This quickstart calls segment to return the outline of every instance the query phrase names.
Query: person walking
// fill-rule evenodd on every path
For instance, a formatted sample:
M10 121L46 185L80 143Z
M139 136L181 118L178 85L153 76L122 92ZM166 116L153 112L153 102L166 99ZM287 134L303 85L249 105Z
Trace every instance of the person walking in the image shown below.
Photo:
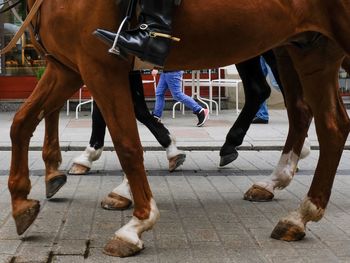
M252 122L252 123L257 124L268 124L269 122L269 115L268 110L267 103L265 100L261 105L258 112L257 112L255 117ZM269 78L270 82L272 87L279 91L280 91L278 84L270 68L267 64L264 58L261 55L260 60L261 68L264 75L264 76Z
M157 86L156 91L156 99L155 106L153 112L154 117L160 120L161 119L165 104L165 92L169 89L174 99L182 103L187 107L191 109L198 119L197 127L202 127L208 118L209 114L209 110L204 108L200 105L192 98L184 93L182 90L182 83L183 71L163 71L160 76L160 79ZM152 70L152 75L154 76L158 74L158 70Z

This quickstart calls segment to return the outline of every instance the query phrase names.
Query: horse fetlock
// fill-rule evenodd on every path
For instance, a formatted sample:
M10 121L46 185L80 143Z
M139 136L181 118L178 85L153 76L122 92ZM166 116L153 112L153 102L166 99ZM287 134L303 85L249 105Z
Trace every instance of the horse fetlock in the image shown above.
M311 201L309 197L306 197L302 202L299 208L298 207L298 211L300 214L304 223L306 224L307 222L312 221L316 222L320 220L323 216L325 211L325 209L318 207Z
M119 239L136 246L141 250L143 247L143 242L140 238L142 233L146 231L151 229L159 218L160 214L155 202L153 198L150 200L151 208L150 213L148 218L146 219L141 220L134 216L132 218L130 221L115 233L115 238Z
M76 157L73 161L76 165L77 164L84 166L88 168L91 168L92 164L92 162L98 160L100 157L103 151L103 147L99 148L101 149L96 149L92 147L88 146L87 146L85 150L80 156Z
M133 200L132 195L130 188L129 182L125 174L122 183L119 185L114 189L113 189L112 193L114 193L120 196L132 201Z
M176 145L176 142L175 137L169 134L169 136L171 140L170 146L166 147L166 151L167 157L168 160L178 155L183 154L185 153L183 151L178 149Z
M303 159L307 157L311 152L311 144L309 139L307 138L306 137L300 154L300 159Z
M271 176L271 184L273 185L273 189L279 189L279 190L283 189L289 185L293 178L295 171L296 170L291 170L290 167L285 167L283 170L279 171Z

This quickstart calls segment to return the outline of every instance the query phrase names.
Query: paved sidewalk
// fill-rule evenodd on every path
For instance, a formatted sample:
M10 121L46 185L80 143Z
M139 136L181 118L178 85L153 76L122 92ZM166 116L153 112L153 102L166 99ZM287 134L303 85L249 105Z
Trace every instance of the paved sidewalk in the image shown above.
M89 175L83 176L69 176L67 183L52 200L45 199L44 166L39 149L42 144L44 125L40 125L33 136L29 156L29 166L32 184L30 197L41 201L41 211L36 221L23 236L18 237L11 214L10 197L7 184L11 154L10 150L9 130L13 113L0 113L0 263L38 262L45 263L58 262L62 263L147 262L171 263L176 262L214 262L280 263L311 262L323 263L333 262L350 263L350 151L344 151L337 174L330 203L323 219L317 223L309 223L305 239L298 242L284 242L271 239L269 235L280 218L297 207L308 191L318 156L318 151L314 150L308 158L300 161L298 174L288 188L277 193L274 201L265 203L253 203L242 200L243 193L255 182L265 179L272 171L280 155L279 149L283 146L288 127L285 111L270 110L270 125L252 125L241 149L238 159L224 169L218 169L219 157L218 150L224 142L225 135L237 116L231 111L224 111L218 116L213 115L204 128L195 127L195 117L190 113L175 119L164 118L163 122L177 138L179 147L188 149L186 162L175 172L170 174L167 170L168 163L165 154L152 135L143 125L139 125L141 139L145 149L144 158L152 190L162 217L154 228L142 236L146 247L138 256L123 259L110 257L102 254L103 247L116 230L130 220L132 211L105 211L100 206L100 200L122 181L122 170L114 151L105 151L100 159L96 161ZM89 113L77 120L62 113L60 127L63 162L60 169L68 170L74 157L81 153L89 141L91 122ZM308 135L313 147L318 148L313 124ZM109 134L106 145L109 150L113 150Z
M285 190L278 192L274 201L265 203L253 203L242 200L243 194L253 182L263 179L270 174L280 154L278 151L241 151L238 159L226 169L219 170L216 166L219 159L217 151L198 151L186 152L188 157L183 167L176 172L168 174L165 153L158 151L145 151L145 163L154 195L161 213L161 218L152 231L143 234L146 248L136 257L122 259L105 256L101 251L103 247L116 230L130 219L132 211L105 211L99 205L101 199L122 180L122 172L113 152L104 152L101 159L95 164L90 174L85 176L69 176L67 183L52 200L46 200L43 173L44 166L39 151L29 152L32 187L30 197L41 201L41 212L32 227L21 237L17 237L13 220L10 214L10 199L7 187L7 167L10 157L10 152L1 152L0 164L2 168L0 178L0 262L12 263L19 262L58 262L62 263L85 262L160 262L239 262L274 262L279 263L294 262L350 262L350 172L349 167L350 151L345 151L338 170L331 200L324 218L319 223L309 223L306 238L298 242L286 242L273 240L269 236L273 228L281 217L297 207L300 201L304 197L311 182L319 151L313 151L307 159L300 162L300 170L290 186ZM63 160L62 169L68 169L72 159L79 152L63 152Z

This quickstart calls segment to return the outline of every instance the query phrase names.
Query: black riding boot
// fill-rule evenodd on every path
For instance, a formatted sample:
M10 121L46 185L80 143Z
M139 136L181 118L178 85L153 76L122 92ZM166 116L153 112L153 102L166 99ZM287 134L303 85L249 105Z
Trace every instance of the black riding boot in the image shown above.
M154 0L140 0L140 4L141 12L139 18L140 24L136 29L124 31L120 33L117 43L117 45L120 49L138 57L143 60L159 66L163 66L170 49L170 44L172 40L178 41L180 40L171 36L171 32L172 16L174 4L174 0L164 0L160 1ZM96 35L111 44L113 44L116 34L105 30L97 29L95 33Z

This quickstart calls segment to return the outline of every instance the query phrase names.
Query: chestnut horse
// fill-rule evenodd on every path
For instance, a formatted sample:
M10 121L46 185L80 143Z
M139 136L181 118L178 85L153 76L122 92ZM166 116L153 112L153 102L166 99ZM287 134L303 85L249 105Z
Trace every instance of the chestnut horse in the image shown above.
M287 140L279 164L286 182L294 170L313 114L320 146L320 156L313 181L306 197L296 211L292 212L280 221L271 234L275 238L286 240L298 240L305 235L306 222L321 220L329 199L336 171L350 127L350 123L338 92L337 74L343 57L350 54L350 0L338 1L315 0L286 1L282 0L268 1L253 0L248 2L243 0L232 1L220 0L205 4L198 0L183 1L175 14L174 34L183 40L174 46L166 63L166 69L190 69L211 68L243 61L275 47L282 81L285 91L290 127ZM105 119L121 164L127 178L135 205L132 219L115 234L105 247L104 252L114 256L127 256L135 254L143 248L142 233L152 227L160 216L148 183L143 163L143 153L137 130L130 91L128 87L128 74L133 61L123 61L108 53L108 48L91 34L97 28L116 29L122 17L115 1L97 1L85 0L67 1L44 1L39 20L35 24L48 58L47 70L34 91L15 116L11 127L12 155L9 184L12 200L12 209L18 234L22 234L34 221L40 209L39 201L27 199L31 188L28 170L28 148L31 135L40 121L45 117L47 129L50 125L57 125L59 107L80 88L83 82L88 86ZM60 153L52 148L57 149L58 140L49 128L45 138L43 154L47 172L46 178L52 179L59 174ZM258 190L273 187L277 185L263 185ZM33 6L34 0L28 0L29 6Z

